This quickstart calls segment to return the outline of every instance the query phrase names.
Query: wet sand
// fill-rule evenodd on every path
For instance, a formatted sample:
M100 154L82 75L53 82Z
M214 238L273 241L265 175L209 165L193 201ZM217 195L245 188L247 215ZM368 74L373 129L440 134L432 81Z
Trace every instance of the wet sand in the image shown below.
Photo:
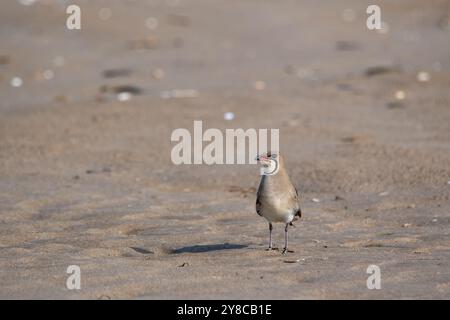
M381 1L382 17L390 27L385 34L365 28L365 1L184 1L78 1L82 9L82 31L65 30L65 6L50 0L24 6L13 0L0 3L0 219L0 298L67 299L177 298L218 298L311 299L450 298L450 30L445 27L450 13L448 1ZM300 193L304 217L290 233L291 255L264 251L268 238L267 223L254 212L255 190L259 181L259 169L253 165L178 166L172 165L170 134L176 128L192 129L194 120L202 120L205 128L280 128L281 145L290 175ZM70 264L81 267L81 290L66 289L66 269ZM368 290L366 268L372 264L380 266L382 290ZM189 98L167 98L166 90L196 90L198 96ZM282 246L284 228L280 224L274 229L275 244ZM20 88L9 85L14 76L23 79ZM224 121L224 112L234 112L233 121Z

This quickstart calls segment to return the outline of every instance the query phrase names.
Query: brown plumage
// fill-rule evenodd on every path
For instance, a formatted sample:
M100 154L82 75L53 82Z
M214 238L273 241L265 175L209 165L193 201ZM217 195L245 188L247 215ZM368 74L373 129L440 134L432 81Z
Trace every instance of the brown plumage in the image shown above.
M279 154L268 152L265 154L258 156L257 160L262 166L262 176L257 193L256 206L256 210L259 215L265 218L269 223L270 238L268 251L272 249L272 223L280 222L285 224L285 245L283 251L285 254L288 250L288 229L289 225L294 226L292 222L298 220L301 216L301 212L298 193L296 189L291 182L285 168L284 158Z

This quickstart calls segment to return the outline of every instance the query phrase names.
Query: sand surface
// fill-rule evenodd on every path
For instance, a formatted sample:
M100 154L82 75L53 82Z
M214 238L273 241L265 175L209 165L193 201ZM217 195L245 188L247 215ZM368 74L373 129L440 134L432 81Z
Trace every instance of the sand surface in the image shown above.
M202 1L70 1L82 7L82 30L70 31L65 28L65 2L46 0L25 6L14 0L7 0L0 3L0 298L66 299L179 298L224 298L311 299L450 298L450 30L446 27L450 14L448 1L379 1L389 28L385 34L365 28L367 1ZM171 162L171 132L178 127L192 129L194 120L202 120L205 128L280 128L281 145L292 180L299 190L304 217L290 233L291 255L265 251L268 237L267 223L254 212L255 190L259 181L259 169L254 165L176 166ZM382 290L368 290L366 268L372 264L380 266ZM81 290L66 289L67 268L70 264L81 267ZM166 90L196 90L198 97L163 99ZM120 86L131 86L138 91L127 101L118 101L116 92ZM275 245L282 246L283 225L275 226ZM11 87L10 82L16 76L23 80L22 87ZM418 72L427 72L430 81L417 81ZM224 121L224 112L235 112L234 121ZM397 91L404 91L404 100L395 99Z

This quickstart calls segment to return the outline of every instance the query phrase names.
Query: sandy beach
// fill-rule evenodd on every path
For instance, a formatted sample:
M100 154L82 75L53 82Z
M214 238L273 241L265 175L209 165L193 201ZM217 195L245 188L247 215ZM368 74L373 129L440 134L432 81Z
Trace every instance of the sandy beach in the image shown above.
M0 299L440 299L450 298L450 1L438 0L378 1L382 10L383 30L368 30L366 25L368 1L153 0L145 1L71 1L82 9L82 30L66 29L66 1L47 0L27 1L5 0L0 5ZM173 165L171 134L177 127L192 130L195 119L203 121L204 128L280 128L280 144L291 179L300 193L303 217L290 232L291 254L265 251L268 239L268 224L255 213L255 195L260 177L257 165ZM66 286L69 265L80 266L81 290L69 290ZM381 269L381 290L369 290L366 284L370 264ZM274 226L274 243L283 245L283 225Z

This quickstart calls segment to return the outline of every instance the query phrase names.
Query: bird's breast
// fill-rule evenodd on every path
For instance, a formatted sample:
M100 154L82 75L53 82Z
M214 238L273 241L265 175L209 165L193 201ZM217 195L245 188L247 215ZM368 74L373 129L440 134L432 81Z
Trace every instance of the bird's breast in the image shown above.
M287 223L292 221L293 217L292 210L284 200L283 198L271 196L271 197L260 197L261 205L261 215L271 222L282 222Z

